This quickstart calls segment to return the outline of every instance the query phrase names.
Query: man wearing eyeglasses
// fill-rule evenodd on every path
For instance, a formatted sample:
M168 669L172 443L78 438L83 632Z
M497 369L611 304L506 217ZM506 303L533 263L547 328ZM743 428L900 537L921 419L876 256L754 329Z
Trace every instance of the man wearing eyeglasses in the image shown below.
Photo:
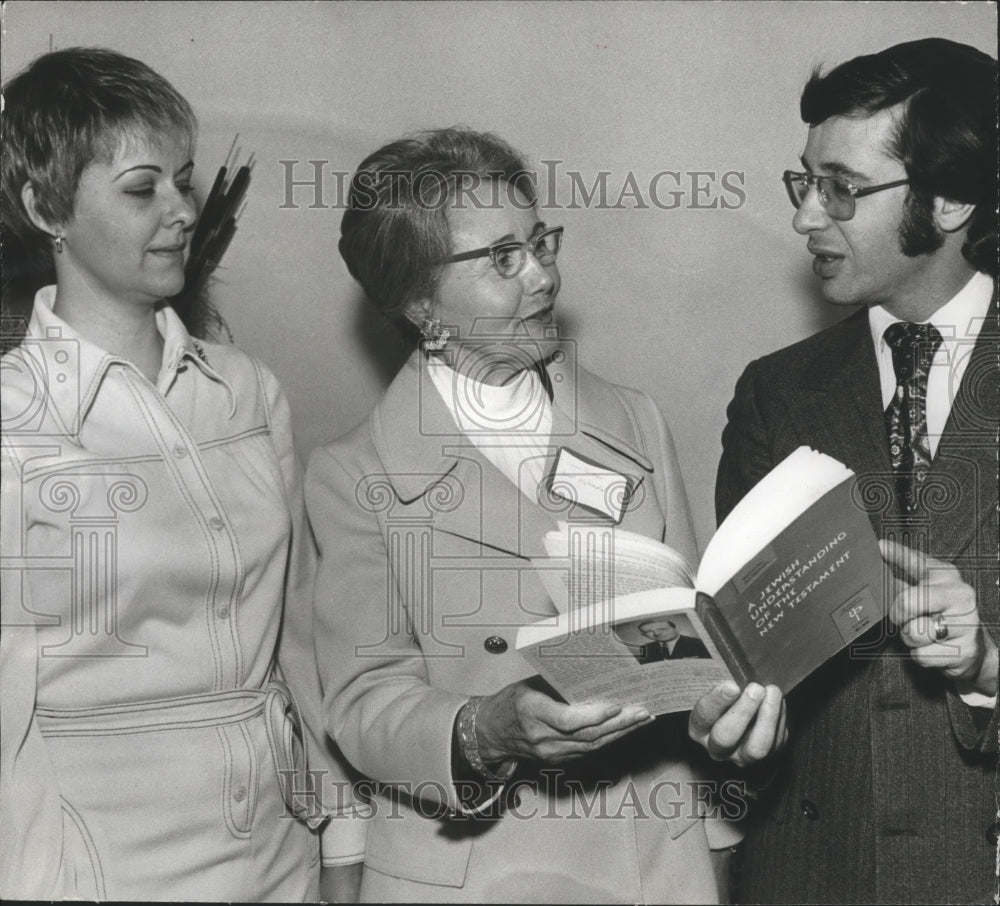
M868 510L894 577L887 576L891 620L818 670L788 698L789 746L762 773L741 861L740 902L853 903L992 902L997 889L997 641L1000 631L997 585L997 454L998 402L996 61L968 46L928 38L852 60L807 83L801 101L802 119L810 125L799 172L787 171L783 180L796 211L792 226L804 239L826 301L863 307L832 328L748 365L730 404L716 492L720 521L761 477L799 445L807 444L847 463L859 476L859 498Z

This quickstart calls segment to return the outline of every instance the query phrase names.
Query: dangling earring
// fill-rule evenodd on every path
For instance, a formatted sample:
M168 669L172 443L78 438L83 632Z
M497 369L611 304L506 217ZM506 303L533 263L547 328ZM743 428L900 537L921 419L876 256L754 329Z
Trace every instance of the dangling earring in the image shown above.
M61 254L63 250L64 236L58 233L55 238L55 250L57 254Z
M442 325L439 319L431 317L425 317L421 323L420 327L420 331L423 338L423 345L426 351L438 351L443 350L450 336L450 331Z

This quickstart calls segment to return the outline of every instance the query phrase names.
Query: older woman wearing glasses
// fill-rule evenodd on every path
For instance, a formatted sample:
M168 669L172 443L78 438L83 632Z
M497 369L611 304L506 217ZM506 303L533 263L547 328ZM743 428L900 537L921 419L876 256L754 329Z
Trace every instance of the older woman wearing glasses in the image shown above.
M368 901L501 902L712 902L718 895L709 849L733 842L725 822L703 816L685 725L601 703L567 705L547 692L515 649L517 627L557 613L530 561L545 556L542 537L562 519L612 534L616 526L666 542L691 559L696 547L672 440L656 405L642 392L610 384L577 364L571 343L560 342L556 322L562 228L542 221L532 179L518 153L493 135L449 128L390 143L364 160L353 180L339 251L377 309L419 332L423 339L368 420L352 432L313 454L307 476L307 503L322 557L314 601L327 730L358 769L372 779L372 806L361 898ZM573 483L591 480L634 489L583 503ZM566 462L587 463L584 476L570 474Z

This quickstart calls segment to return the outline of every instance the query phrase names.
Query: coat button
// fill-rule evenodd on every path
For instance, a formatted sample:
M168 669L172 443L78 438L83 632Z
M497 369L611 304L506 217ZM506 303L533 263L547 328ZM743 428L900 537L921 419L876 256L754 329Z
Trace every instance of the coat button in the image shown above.
M817 806L810 799L802 799L800 802L800 808L803 815L807 818L811 820L817 819L819 814Z
M234 798L237 802L241 802L247 798L248 792L246 786L241 785L234 791Z
M991 846L996 846L1000 840L1000 820L997 820L987 827L986 836Z
M174 448L173 453L176 458L180 459L184 458L187 454L187 450L185 446L178 443Z
M209 525L212 529L216 531L220 531L225 528L225 523L220 517L216 516L209 519Z
M486 638L484 642L484 647L490 654L503 654L508 648L508 642L500 636L494 635Z

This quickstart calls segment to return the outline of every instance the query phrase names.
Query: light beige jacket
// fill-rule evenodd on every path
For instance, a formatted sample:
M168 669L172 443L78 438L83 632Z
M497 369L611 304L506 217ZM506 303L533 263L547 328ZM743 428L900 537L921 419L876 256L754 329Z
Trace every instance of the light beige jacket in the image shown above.
M562 767L522 764L500 817L476 818L464 813L452 781L452 730L457 713L469 696L490 694L533 673L514 648L518 627L556 613L528 559L545 555L541 537L563 519L609 527L611 521L543 493L534 505L457 430L417 351L403 368L368 421L346 436L313 454L306 477L307 506L321 555L315 599L317 648L323 685L326 726L356 768L385 786L373 798L361 898L371 900L462 902L715 902L708 837L726 846L734 837L714 833L700 816L684 720L661 719L590 758ZM561 447L634 480L637 486L620 526L667 542L695 561L695 544L673 444L660 413L647 395L611 384L582 369L566 350L546 370L554 392L550 457Z

